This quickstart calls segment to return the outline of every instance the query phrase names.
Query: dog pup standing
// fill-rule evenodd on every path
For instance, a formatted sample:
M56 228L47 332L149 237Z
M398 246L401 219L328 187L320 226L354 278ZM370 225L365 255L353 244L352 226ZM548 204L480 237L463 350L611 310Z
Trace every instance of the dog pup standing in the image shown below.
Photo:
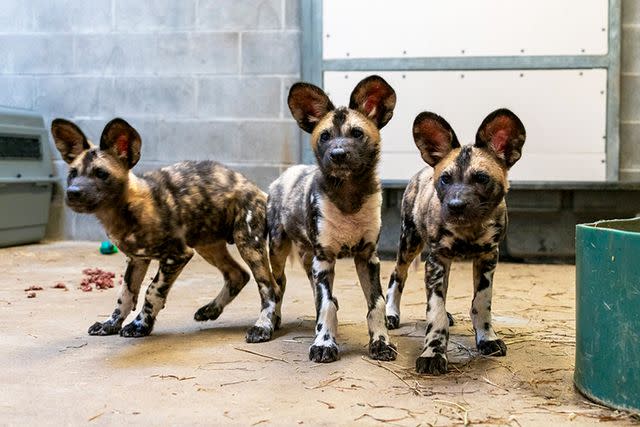
M74 123L58 118L51 125L56 146L69 166L66 196L67 204L76 212L95 214L119 249L127 255L127 267L114 312L106 322L93 324L88 331L91 335L119 334L126 337L138 337L150 334L159 311L164 307L167 294L177 277L196 251L223 273L224 287L213 301L196 311L195 321L215 320L251 278L231 257L226 248L226 243L235 243L241 256L248 264L258 285L262 303L262 311L256 324L247 331L247 342L268 341L280 321L275 311L280 292L270 272L266 243L266 194L240 174L212 161L178 163L137 177L130 170L140 159L141 140L137 131L122 119L115 119L107 124L102 134L99 147L94 147ZM136 306L139 290L151 260L159 260L159 271L147 289L143 308L132 322L121 328L123 321Z
M316 311L316 336L309 353L310 360L317 362L331 362L338 359L338 348L336 342L338 304L333 294L334 269L336 258L354 256L357 273L368 304L369 354L376 360L394 360L396 356L395 346L390 343L385 323L384 300L379 278L379 262L376 251L381 222L381 185L376 171L380 152L380 129L391 119L396 100L395 91L379 76L370 76L359 83L351 94L349 108L336 108L321 89L311 84L295 83L289 91L288 104L293 116L304 131L311 133L311 145L317 161L317 166L300 165L289 168L270 186L267 215L270 243L270 259L274 276L283 293L286 285L285 263L293 243L297 248L314 291Z
M461 147L451 126L440 116L426 111L418 115L413 124L414 139L424 161L429 165L412 178L405 191L401 208L402 228L395 270L391 275L387 297L387 320L389 328L399 327L400 300L409 265L426 247L425 280L427 295L427 322L425 344L422 353L416 362L416 370L422 373L441 374L447 371L447 358L446 353L449 335L449 322L445 307L450 266L453 259L473 258L473 273L474 293L471 314L478 349L483 355L506 356L506 345L496 335L491 324L491 304L493 275L498 261L498 247L506 232L507 212L505 198L508 188L507 171L520 157L526 134L523 124L514 113L504 108L488 114L477 131L475 144Z

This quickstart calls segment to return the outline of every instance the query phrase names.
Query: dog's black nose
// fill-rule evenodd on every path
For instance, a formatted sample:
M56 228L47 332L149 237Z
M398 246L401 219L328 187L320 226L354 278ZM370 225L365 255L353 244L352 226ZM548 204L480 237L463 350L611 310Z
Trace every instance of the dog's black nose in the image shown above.
M347 152L342 148L335 148L330 151L329 155L332 161L337 162L344 161L347 156Z
M72 202L80 200L82 196L82 192L81 191L78 187L74 186L71 186L67 188L67 192L66 192L68 200Z
M460 199L456 198L451 200L447 203L447 207L451 213L458 214L462 213L465 209L467 205L468 204L464 201Z

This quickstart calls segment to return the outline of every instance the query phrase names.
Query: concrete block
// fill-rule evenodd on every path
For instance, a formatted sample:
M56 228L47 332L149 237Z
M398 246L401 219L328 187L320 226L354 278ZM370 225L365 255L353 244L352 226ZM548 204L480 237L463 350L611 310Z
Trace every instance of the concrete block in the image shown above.
M640 26L638 27L626 27L622 29L621 48L621 73L640 73Z
M295 77L287 78L282 78L282 85L281 112L282 116L281 117L285 119L289 119L293 120L292 117L291 112L288 105L288 95L291 88L293 84L302 80L299 76Z
M234 145L230 148L236 161L261 162L275 164L294 164L298 163L300 156L298 133L298 127L293 120L289 121L267 122L264 121L248 122L240 123L238 139Z
M116 104L116 114L133 117L142 116L157 116L166 114L183 117L193 116L195 112L195 81L187 77L115 77L114 100Z
M300 46L301 36L299 32L271 33L252 32L243 34L242 41L242 72L248 74L288 74L299 75L301 62L300 57Z
M33 3L34 27L37 32L102 32L109 31L112 26L112 13L111 0L91 0L90 3L85 0L59 0L55 1L45 0L24 1L24 3Z
M156 73L205 73L210 74L215 73L236 74L239 69L239 35L235 33L173 33L158 35L157 46L157 51L154 58Z
M638 149L640 146L640 123L620 123L620 169L640 169L640 150Z
M33 31L33 16L33 10L32 3L24 0L3 0L0 9L0 27L4 33Z
M101 75L110 74L147 74L158 72L158 60L157 37L153 34L102 34L98 35L77 35L76 40L75 67L76 72Z
M213 160L223 162L233 160L232 152L237 140L238 126L235 122L225 121L175 121L162 121L158 122L157 156L155 160L172 163L184 160Z
M132 31L159 30L193 29L195 25L196 7L196 0L182 0L178 1L172 0L115 0L116 29L128 32Z
M34 108L44 114L60 117L72 118L76 116L110 116L114 113L113 78L54 76L56 77L37 77L37 93Z
M640 24L640 2L637 0L622 0L622 24Z
M281 28L282 6L281 0L200 0L198 4L198 29L205 30L235 30L233 31L264 29L277 29Z
M285 29L301 29L300 0L285 0Z
M76 38L76 68L78 72L102 75L107 74L116 75L126 73L162 75L163 74L216 73L235 74L239 68L238 50L239 38L237 33L171 33L167 34L125 34L81 35Z
M73 39L71 35L0 35L0 73L17 73L21 74L42 73L64 73L73 71Z
M35 95L35 85L33 77L17 76L0 76L0 99L0 105L11 107L32 109Z
M258 164L232 164L234 163L226 165L236 171L241 173L264 191L267 191L270 184L278 178L283 171L283 168L276 166L266 166Z
M620 121L636 121L640 120L640 102L637 101L640 99L640 75L621 75L621 92L620 115Z
M202 78L198 80L199 87L198 96L198 113L200 117L219 118L223 117L244 118L278 118L280 114L280 79L268 77L248 77L244 78L230 77L214 77L212 78Z

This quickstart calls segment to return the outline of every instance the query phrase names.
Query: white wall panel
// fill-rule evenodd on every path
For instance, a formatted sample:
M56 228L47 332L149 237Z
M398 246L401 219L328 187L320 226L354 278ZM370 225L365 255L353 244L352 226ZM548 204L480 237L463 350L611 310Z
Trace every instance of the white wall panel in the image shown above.
M422 163L412 138L411 127L414 119L419 112L427 110L443 116L453 127L462 144L473 142L477 128L485 116L497 108L504 107L511 109L521 118L528 132L523 157L513 168L510 176L511 180L534 181L605 181L606 91L606 70L594 70L456 71L362 72L324 72L324 86L336 105L346 105L350 93L359 80L371 74L380 74L395 88L398 98L393 120L382 130L383 148L381 171L382 179L408 179L421 167Z
M554 55L602 55L607 53L608 21L608 0L354 0L323 0L323 59L368 58L485 56Z

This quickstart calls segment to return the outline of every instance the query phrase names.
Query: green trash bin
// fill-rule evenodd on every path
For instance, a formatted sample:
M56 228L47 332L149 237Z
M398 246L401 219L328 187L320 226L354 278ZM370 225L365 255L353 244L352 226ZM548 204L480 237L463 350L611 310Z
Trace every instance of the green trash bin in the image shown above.
M633 219L604 221L591 224L578 225L576 229L576 352L574 381L580 392L593 400L614 408L636 411L640 411L640 218Z

